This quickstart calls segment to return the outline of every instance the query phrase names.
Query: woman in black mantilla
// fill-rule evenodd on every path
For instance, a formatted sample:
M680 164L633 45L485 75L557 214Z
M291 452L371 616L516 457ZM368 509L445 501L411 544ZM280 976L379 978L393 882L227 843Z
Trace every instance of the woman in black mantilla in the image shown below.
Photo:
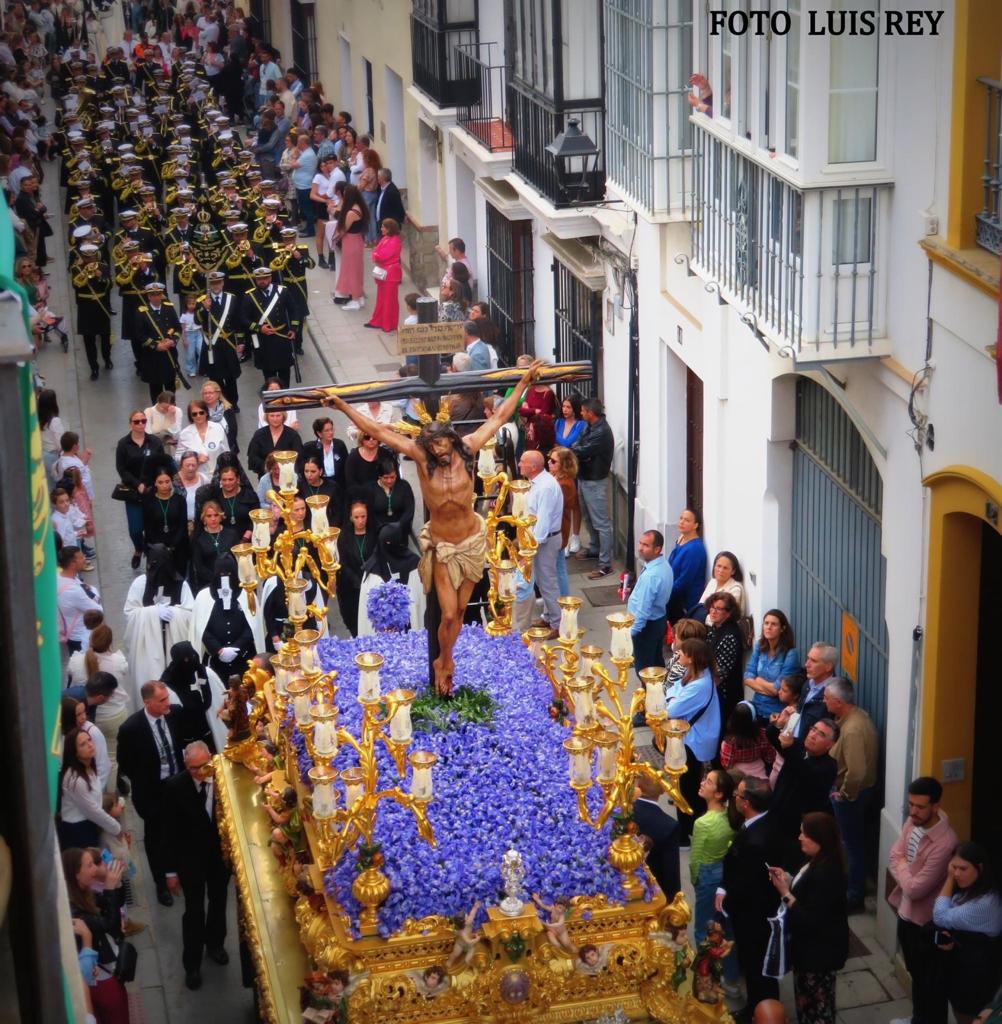
M302 463L298 494L304 499L312 496L323 495L328 497L327 519L330 525L339 527L343 524L344 510L341 488L333 477L325 478L323 472L323 462L319 455L308 455Z
M236 560L228 552L216 560L215 575L209 589L213 599L212 610L201 637L207 656L207 663L222 679L234 674L242 675L246 671L249 660L257 651L251 626L238 599L240 594Z
M190 539L191 553L191 586L196 593L208 586L214 578L216 561L220 556L229 552L232 546L240 542L240 535L223 524L224 517L222 509L217 501L210 499L202 505L199 521Z
M367 505L361 501L356 501L351 506L348 523L341 533L338 540L339 561L341 566L337 579L336 592L341 617L352 637L358 636L359 595L366 562L375 549L375 540L369 525Z

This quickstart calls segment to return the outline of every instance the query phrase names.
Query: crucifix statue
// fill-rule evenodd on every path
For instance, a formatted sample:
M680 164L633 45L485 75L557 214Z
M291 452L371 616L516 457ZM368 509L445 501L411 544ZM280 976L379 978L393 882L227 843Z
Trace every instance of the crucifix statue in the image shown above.
M369 383L291 389L265 393L266 410L283 410L325 406L340 410L362 431L414 462L428 518L420 534L421 563L418 570L426 593L434 586L441 617L437 629L439 652L433 663L435 691L446 696L452 692L454 668L453 650L473 588L483 575L486 558L486 534L484 521L474 510L474 486L476 454L512 418L525 391L536 382L590 380L594 374L590 362L547 365L538 360L524 370L501 369L450 373L446 382L438 379L438 360L422 358L421 377ZM514 387L492 416L465 438L441 417L422 426L412 439L393 426L378 423L349 405L346 399L356 402L428 397L444 392L488 391Z

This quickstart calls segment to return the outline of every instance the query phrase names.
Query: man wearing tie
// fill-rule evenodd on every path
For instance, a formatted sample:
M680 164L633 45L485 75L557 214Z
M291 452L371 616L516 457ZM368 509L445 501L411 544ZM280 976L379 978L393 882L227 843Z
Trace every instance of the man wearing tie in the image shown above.
M151 404L155 404L158 396L164 391L174 391L177 371L177 343L181 335L180 322L173 304L164 300L165 285L153 281L145 287L146 304L139 306L135 316L135 336L141 352L140 367L143 377L150 389Z
M215 815L216 797L211 754L205 742L195 740L184 749L184 770L170 779L163 786L164 862L167 868L167 885L175 897L184 891L185 907L182 923L183 961L186 987L193 990L201 986L200 968L203 948L214 963L225 965L230 961L224 946L226 935L226 905L230 872L223 858Z
M234 294L224 290L225 274L217 270L207 273L207 292L196 309L196 319L203 332L204 343L200 355L198 370L199 374L218 383L226 399L235 407L239 407L237 380L241 372L240 362L244 348L240 324L240 299Z
M284 288L273 283L271 269L265 265L253 270L254 287L245 293L242 305L242 316L254 350L255 365L262 371L265 381L272 377L278 377L284 389L290 385L290 369L293 363L293 345L294 341L289 300Z
M387 218L391 218L403 227L406 215L398 187L392 180L392 173L389 167L383 167L376 173L379 186L379 193L376 200L375 215L378 230L381 226L382 221Z
M164 845L163 795L165 782L182 769L181 751L183 747L176 716L170 704L168 688L161 681L146 681L139 690L144 707L123 721L118 733L117 752L120 772L128 777L132 785L132 797L136 810L144 822L144 840L147 858L159 901L163 906L172 906L173 900L166 883L166 869L163 861Z

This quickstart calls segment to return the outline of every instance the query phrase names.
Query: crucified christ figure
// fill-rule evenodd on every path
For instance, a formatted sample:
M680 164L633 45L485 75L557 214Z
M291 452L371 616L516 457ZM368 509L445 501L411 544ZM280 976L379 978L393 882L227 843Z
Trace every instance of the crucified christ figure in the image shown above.
M428 519L420 535L421 556L420 575L426 592L435 586L441 613L438 635L440 653L433 663L435 691L445 696L452 693L454 669L453 650L472 590L482 576L486 560L486 530L484 520L473 511L475 462L477 451L511 419L523 394L538 378L542 361L534 361L515 387L487 422L463 439L450 424L437 422L424 426L417 438L412 440L358 412L337 395L326 399L324 403L344 413L360 430L378 439L381 443L415 462Z

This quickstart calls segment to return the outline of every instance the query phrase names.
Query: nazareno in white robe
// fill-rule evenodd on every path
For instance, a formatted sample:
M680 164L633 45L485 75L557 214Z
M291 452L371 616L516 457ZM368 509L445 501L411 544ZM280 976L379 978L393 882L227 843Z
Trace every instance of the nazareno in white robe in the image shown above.
M124 608L126 623L125 639L129 654L128 658L137 691L149 680L159 680L169 660L170 648L176 643L189 640L194 598L186 581L181 584L181 603L172 606L174 614L171 622L163 624L156 605L146 606L142 604L146 585L146 574L137 577L130 586Z

